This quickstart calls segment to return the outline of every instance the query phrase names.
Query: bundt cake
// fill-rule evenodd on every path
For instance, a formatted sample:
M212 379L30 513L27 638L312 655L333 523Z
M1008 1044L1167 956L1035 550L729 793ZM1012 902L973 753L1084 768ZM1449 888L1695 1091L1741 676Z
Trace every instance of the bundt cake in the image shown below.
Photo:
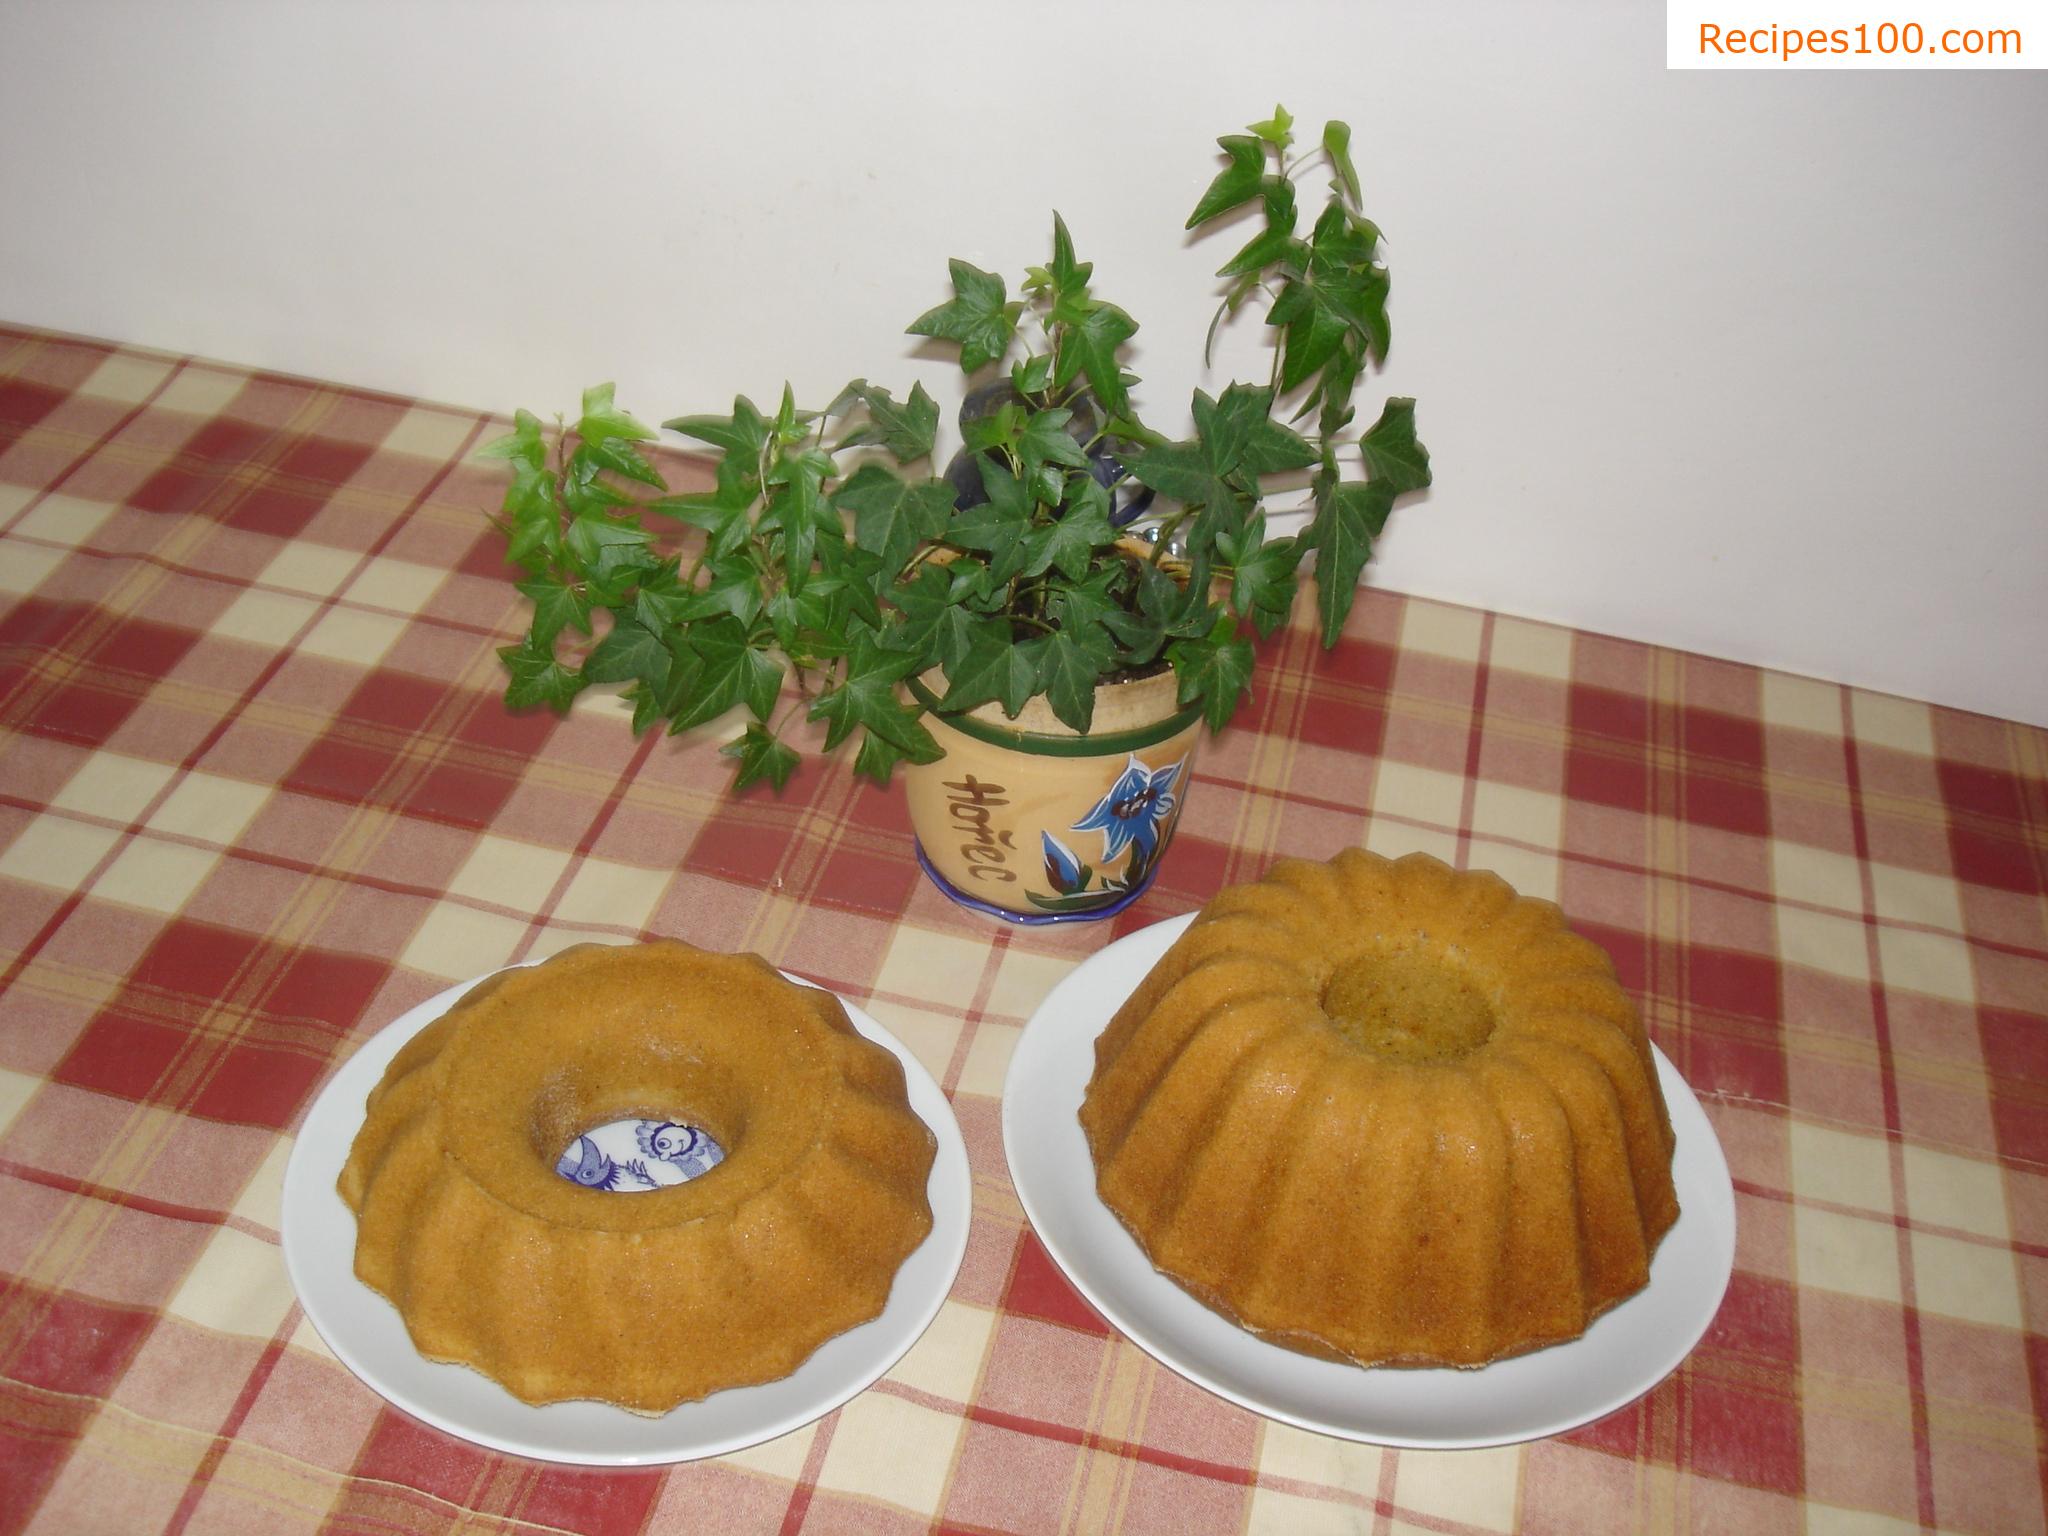
M859 1035L832 994L788 982L760 959L661 942L626 947L584 946L484 981L401 1049L372 1093L338 1188L358 1217L355 1274L394 1303L423 1356L475 1367L530 1404L593 1398L645 1413L789 1374L824 1341L882 1312L898 1268L932 1227L925 1186L937 1143L908 1105L901 1063L886 1049ZM698 1125L727 1152L722 1163L693 1180L627 1198L558 1178L557 1156L586 1129L635 1114Z
M1421 854L1393 861L1353 849L1326 864L1284 859L1259 883L1223 890L1162 958L1097 1039L1095 1069L1080 1112L1102 1197L1157 1267L1209 1306L1277 1344L1361 1364L1476 1366L1580 1335L1594 1317L1645 1286L1653 1253L1679 1213L1671 1175L1674 1140L1647 1037L1603 950L1569 931L1554 904L1519 896L1494 874L1459 872Z

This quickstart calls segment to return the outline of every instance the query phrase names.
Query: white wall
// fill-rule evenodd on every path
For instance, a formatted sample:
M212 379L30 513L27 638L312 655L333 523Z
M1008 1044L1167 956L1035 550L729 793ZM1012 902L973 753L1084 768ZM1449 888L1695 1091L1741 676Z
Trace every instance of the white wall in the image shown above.
M1179 432L1198 360L1224 239L1188 248L1178 228L1214 165L1209 143L1285 101L1308 123L1349 118L1370 210L1389 233L1395 343L1383 390L1415 394L1440 475L1428 500L1396 515L1372 581L2048 724L2048 517L2048 72L1667 73L1661 4L1268 0L1259 21L1248 4L606 4L5 1L0 17L0 316L474 405L569 409L583 383L616 377L622 402L649 419L773 395L786 377L816 403L855 373L956 396L958 378L899 331L945 292L947 255L1014 274L1044 254L1051 207L1063 211L1103 293L1140 318L1142 399L1156 424Z

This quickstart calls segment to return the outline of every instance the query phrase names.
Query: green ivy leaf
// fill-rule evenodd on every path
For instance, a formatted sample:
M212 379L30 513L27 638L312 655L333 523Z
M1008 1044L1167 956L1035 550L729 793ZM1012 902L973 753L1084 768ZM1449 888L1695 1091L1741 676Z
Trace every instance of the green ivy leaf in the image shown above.
M553 471L527 463L524 459L512 462L512 477L506 491L501 509L516 519L532 516L553 519L559 514L558 480Z
M968 652L946 666L949 687L939 706L947 714L961 713L992 700L1000 702L1006 714L1013 719L1040 688L1039 669L1032 654L1015 643L1008 624L999 620L985 620L973 634Z
M1253 517L1239 546L1226 556L1234 567L1231 604L1236 612L1251 618L1261 635L1269 635L1290 615L1297 584L1296 573L1305 550L1295 537L1266 540L1264 514Z
M1236 499L1239 494L1226 478L1234 463L1218 464L1212 456L1211 445L1199 438L1151 447L1125 461L1133 477L1162 494L1189 507Z
M998 460L984 456L979 463L988 501L952 514L943 535L946 542L962 548L989 551L994 558L989 562L994 581L1006 582L1023 567L1024 542L1030 531L1033 505L1026 484Z
M1390 345L1390 325L1385 307L1391 282L1383 268L1365 267L1351 269L1339 275L1318 279L1318 299L1330 309L1368 345L1373 355L1384 361Z
M1053 382L1056 388L1063 388L1079 374L1085 374L1096 397L1113 414L1128 414L1131 405L1117 353L1139 328L1136 321L1115 304L1098 303L1077 322L1066 327Z
M661 637L636 621L621 618L591 651L583 664L586 681L594 683L637 681L658 692L666 688L671 670L671 653Z
M880 595L891 590L900 571L882 568L878 556L848 545L839 547L834 554L832 576L843 584L834 592L833 601L844 604L849 614L860 619L871 630L879 630L885 622L878 600ZM835 628L841 639L834 653L844 649L844 636L850 633L844 620L835 620Z
M530 640L519 645L500 648L498 654L511 677L504 696L507 707L516 710L544 704L559 714L566 714L574 698L587 683L579 670L560 666L551 647L534 646Z
M800 591L780 590L767 601L763 609L779 645L787 652L810 650L812 646L806 643L806 635L825 636L833 634L840 626L835 621L835 597L844 583L822 578L808 584Z
M1086 314L1090 307L1088 282L1092 274L1092 263L1077 262L1070 234L1060 214L1054 213L1053 257L1045 272L1052 301L1051 318L1057 322L1075 322Z
M752 532L751 514L754 503L754 494L735 487L722 486L714 492L687 493L645 503L645 509L705 530L708 536L705 546L706 557L715 559L727 556L745 542Z
M919 382L913 385L908 401L898 404L886 389L857 380L850 383L841 398L854 397L867 407L869 422L839 440L843 448L879 441L898 463L906 464L932 454L939 415L938 405Z
M770 425L771 436L777 445L785 447L799 443L808 437L817 413L799 410L796 405L792 386L786 382L776 417Z
M1267 162L1268 151L1264 141L1252 135L1227 135L1216 141L1230 162L1209 186L1183 227L1191 230L1214 217L1244 204L1259 196Z
M1205 634L1212 627L1218 607L1210 597L1211 560L1207 551L1192 553L1186 573L1178 579L1150 565L1142 568L1138 598L1141 611L1160 622L1169 638L1188 638Z
M1341 345L1324 368L1315 388L1310 391L1297 416L1305 416L1319 405L1318 428L1324 443L1332 443L1349 426L1355 415L1352 399L1358 381L1363 374L1367 353L1367 343L1354 333Z
M1351 131L1347 123L1337 120L1331 120L1325 124L1322 141L1323 148L1340 184L1354 206L1361 201L1360 182L1350 156Z
M1292 222L1285 225L1267 228L1257 235L1216 273L1222 277L1244 277L1263 272L1277 263L1287 260L1298 269L1307 263L1309 252L1305 244L1294 237Z
M791 574L808 572L812 566L820 524L819 510L825 499L821 488L831 466L822 453L810 449L796 454L784 453L769 473L771 488L763 515L755 525L755 532L781 532L780 563Z
M494 439L477 451L476 457L511 460L537 471L545 469L547 460L547 448L539 418L521 408L515 414L513 431Z
M1213 732L1222 730L1235 712L1253 672L1255 657L1250 642L1236 635L1236 624L1228 613L1220 613L1207 636L1177 640L1168 647L1168 654L1179 680L1178 697L1183 705L1200 701L1205 719Z
M738 759L739 764L733 787L736 794L756 783L766 779L778 795L799 764L799 753L779 740L760 723L749 721L742 735L720 748L720 754Z
M972 373L1003 356L1014 336L1021 303L1006 302L1006 288L1001 276L983 271L960 259L948 262L956 298L923 314L906 329L910 333L954 341L960 345L962 372Z
M1350 324L1346 316L1334 302L1329 288L1311 278L1301 277L1288 281L1268 312L1266 324L1283 329L1283 351L1280 389L1287 394L1323 366L1340 346Z
M614 384L604 383L585 390L582 399L582 413L575 427L576 435L587 445L599 445L616 439L649 440L655 437L655 432L614 405Z
M511 520L508 536L507 559L537 573L562 555L561 514L557 498L557 482L554 474L519 461L514 464L514 479L503 504Z
M1154 617L1117 610L1103 617L1102 622L1116 640L1122 664L1133 666L1143 665L1155 658L1168 638L1163 625Z
M1066 430L1075 413L1065 408L1054 408L1033 413L1016 439L1015 450L1027 475L1034 475L1046 465L1053 464L1076 468L1086 468L1089 462L1087 454Z
M948 605L934 616L918 650L921 662L949 667L959 664L970 652L978 637L992 625L1001 623L959 605Z
M672 621L683 624L694 624L723 617L731 618L743 626L750 626L760 612L764 597L759 571L751 561L741 556L707 561L709 580L705 586L673 599L667 605Z
M808 710L809 718L827 722L826 751L834 749L859 727L882 736L909 752L921 751L932 739L913 713L897 697L896 686L914 668L917 659L909 653L884 649L870 633L859 635L846 659L844 675L839 685L816 696Z
M1254 505L1258 474L1313 462L1314 454L1299 437L1267 419L1265 411L1270 392L1233 384L1219 401L1198 390L1192 403L1197 432L1195 440L1145 450L1127 461L1134 476L1160 493L1202 512L1186 533L1190 550L1203 554L1219 531L1239 527Z
M666 634L677 622L677 610L695 596L693 590L683 584L676 560L668 559L651 569L641 572L635 588L632 609L634 619L656 634Z
M977 455L1011 451L1028 418L1028 411L1016 402L1007 402L988 414L969 420L962 429L964 447Z
M1268 175L1261 180L1261 198L1266 223L1270 227L1279 227L1292 230L1297 222L1297 197L1293 182L1284 175Z
M748 398L737 395L731 416L698 415L673 418L663 423L665 428L710 444L750 468L758 463L771 437L768 422Z
M1095 551L1115 543L1118 534L1109 521L1108 492L1086 473L1070 477L1065 488L1065 509L1059 517L1033 530L1029 537L1029 556L1020 575L1032 578L1055 566L1069 581L1078 581L1088 573Z
M1393 495L1425 487L1432 483L1428 450L1416 439L1414 419L1415 400L1405 397L1388 398L1378 420L1362 437L1358 447L1371 482L1385 486Z
M666 705L666 693L653 690L640 685L633 685L621 696L632 704L631 731L636 738L644 734L648 728L664 717Z
M1128 569L1110 566L1085 573L1051 592L1047 612L1055 626L1084 637L1084 642L1099 654L1106 670L1116 662L1115 643L1106 626L1124 611L1118 594L1132 586Z
M1040 678L1046 698L1056 717L1076 731L1085 733L1091 725L1097 679L1100 674L1099 656L1076 634L1061 629L1043 639Z
M1318 551L1315 582L1324 648L1334 647L1354 602L1358 579L1371 555L1373 542L1384 526L1395 494L1382 482L1336 484L1319 476L1316 489L1318 510L1306 536Z
M1295 120L1283 105L1277 105L1271 119L1249 125L1249 132L1278 149L1284 150L1292 141L1292 126Z
M554 641L564 627L572 627L586 635L591 634L591 603L579 589L550 574L543 574L516 584L517 590L532 602L534 610L530 629L531 643L537 648L552 649Z
M1254 387L1232 383L1217 402L1208 427L1234 450L1234 467L1241 473L1255 477L1308 467L1317 461L1317 452L1303 437L1270 418L1274 392L1268 387Z
M1381 233L1375 223L1334 200L1317 220L1309 244L1310 265L1320 274L1361 270L1373 268Z
M881 464L868 463L856 470L832 496L838 508L853 514L856 546L877 556L884 570L898 570L921 543L938 538L946 529L953 507L954 492L946 481L933 479L908 484Z
M691 626L687 643L700 665L693 671L684 694L676 698L670 733L681 733L717 716L739 703L745 703L756 717L765 720L772 714L784 672L782 664L751 644L746 626L729 617Z
M625 569L641 568L650 563L652 558L646 547L651 535L637 522L619 521L597 515L585 515L574 518L564 538L565 548L586 573L595 578L604 578Z
M572 514L603 516L632 505L631 499L602 479L603 466L587 447L579 447L569 460L567 475L561 483L562 500Z
M896 585L891 592L900 620L882 633L880 640L886 647L911 653L918 659L916 672L938 663L950 670L970 651L978 630L991 622L963 605L956 594L951 570L930 563L920 566L913 578Z
M649 460L624 436L597 442L585 441L579 450L598 466L618 473L630 480L665 490L665 482Z
M1047 391L1051 381L1052 359L1049 354L1034 354L1014 364L1011 375L1012 386L1022 395L1037 395Z
M855 758L854 771L884 785L888 782L897 763L904 761L927 763L937 761L945 752L921 725L917 723L912 742L908 745L872 730L865 732Z
M815 506L824 485L836 472L836 466L829 454L814 446L803 446L789 452L791 445L786 445L770 464L766 478L766 485L792 488L798 493L800 505L808 512Z

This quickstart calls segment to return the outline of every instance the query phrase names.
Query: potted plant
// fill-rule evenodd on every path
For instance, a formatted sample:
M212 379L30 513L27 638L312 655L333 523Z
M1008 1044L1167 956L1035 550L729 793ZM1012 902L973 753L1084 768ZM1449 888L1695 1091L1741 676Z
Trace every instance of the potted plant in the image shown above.
M1355 432L1354 393L1368 366L1386 355L1388 281L1339 122L1302 154L1285 110L1219 143L1226 160L1186 223L1196 230L1253 206L1252 237L1224 265L1220 322L1253 307L1276 333L1269 378L1193 396L1191 436L1167 438L1141 420L1123 360L1138 323L1092 290L1092 270L1055 214L1051 253L1012 296L1002 278L954 259L951 296L908 328L957 347L963 372L983 380L961 407L961 449L934 474L939 406L920 385L902 399L863 378L818 412L800 409L787 387L772 413L738 397L728 415L679 417L663 425L713 450L715 488L673 495L641 445L656 434L616 406L610 385L586 391L579 419L552 441L529 412L487 449L512 471L500 523L534 615L523 642L505 649L508 705L566 708L591 683L625 683L636 729L690 730L738 708L749 718L723 751L737 759L736 787L783 785L800 760L783 733L797 714L824 724L826 751L855 742L855 768L883 783L908 763L921 856L942 887L966 902L1024 920L1106 915L1143 890L1174 827L1198 727L1223 728L1250 684L1258 636L1285 621L1311 549L1323 644L1336 643L1376 536L1398 496L1430 483L1411 399L1389 399L1372 425ZM1264 498L1281 483L1302 493L1310 517L1296 534L1269 531ZM1295 179L1312 162L1328 168L1329 198L1304 232ZM1081 788L1028 790L1019 755L1079 772Z

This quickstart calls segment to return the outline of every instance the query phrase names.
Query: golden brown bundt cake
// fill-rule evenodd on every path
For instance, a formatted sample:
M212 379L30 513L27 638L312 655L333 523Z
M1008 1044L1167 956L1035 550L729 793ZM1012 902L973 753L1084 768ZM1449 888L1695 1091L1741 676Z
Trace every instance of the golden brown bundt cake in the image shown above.
M674 941L624 947L578 946L537 967L505 971L478 986L402 1048L373 1092L338 1188L358 1217L355 1273L396 1305L422 1355L476 1367L528 1403L594 1398L646 1413L789 1374L822 1342L882 1312L897 1269L932 1227L925 1189L936 1141L908 1105L901 1065L888 1050L859 1036L832 995L788 982L756 956L708 953ZM576 1185L555 1174L557 1155L584 1130L637 1114L698 1125L726 1150L722 1164L688 1182L630 1197Z
M1096 1067L1080 1112L1104 1199L1159 1268L1208 1305L1280 1345L1368 1364L1473 1366L1578 1336L1595 1316L1645 1286L1652 1254L1679 1212L1670 1174L1674 1140L1646 1035L1603 950L1569 931L1554 904L1518 896L1494 874L1457 872L1421 854L1392 861L1355 849L1326 864L1284 859L1260 882L1221 891L1159 962L1096 1041Z

